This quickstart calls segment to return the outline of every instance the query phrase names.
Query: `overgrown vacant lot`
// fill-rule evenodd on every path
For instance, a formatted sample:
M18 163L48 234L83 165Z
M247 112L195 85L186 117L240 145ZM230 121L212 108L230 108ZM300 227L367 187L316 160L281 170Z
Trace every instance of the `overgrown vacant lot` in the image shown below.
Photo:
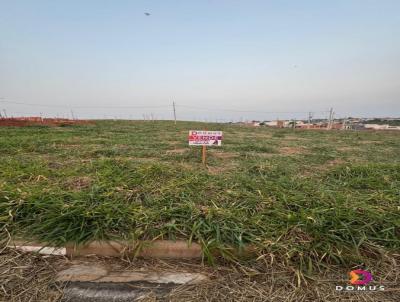
M392 132L314 131L241 127L236 125L226 125L179 122L176 126L171 122L122 122L102 121L92 125L60 127L28 127L22 128L4 127L0 129L0 228L14 235L59 245L69 242L79 243L97 239L184 239L201 243L207 256L218 250L227 258L231 257L231 247L240 247L250 243L261 254L280 258L309 270L320 264L327 263L357 264L377 258L382 253L400 249L400 133ZM208 148L208 169L201 165L201 147L188 147L187 136L190 129L223 130L224 134L223 147Z

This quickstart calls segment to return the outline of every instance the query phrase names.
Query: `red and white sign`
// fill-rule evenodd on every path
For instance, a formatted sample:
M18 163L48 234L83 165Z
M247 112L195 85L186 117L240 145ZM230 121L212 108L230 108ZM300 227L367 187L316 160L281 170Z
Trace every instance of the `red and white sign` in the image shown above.
M212 131L194 130L190 130L189 133L189 145L195 145L193 146L199 145L214 146L221 146L222 142L222 131Z

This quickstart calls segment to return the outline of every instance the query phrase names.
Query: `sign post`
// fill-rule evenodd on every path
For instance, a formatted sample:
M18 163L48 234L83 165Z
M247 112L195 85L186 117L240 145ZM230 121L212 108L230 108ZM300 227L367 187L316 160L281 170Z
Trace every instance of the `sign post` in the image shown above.
M206 146L221 146L222 144L222 131L215 131L195 130L190 130L189 133L189 146L202 146L202 161L203 165L206 165Z

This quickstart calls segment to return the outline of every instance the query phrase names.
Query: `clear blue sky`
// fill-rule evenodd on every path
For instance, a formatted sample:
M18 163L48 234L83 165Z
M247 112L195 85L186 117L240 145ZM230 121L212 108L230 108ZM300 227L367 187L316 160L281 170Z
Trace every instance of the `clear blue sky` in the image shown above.
M376 116L400 116L400 1L350 1L134 1L0 1L0 97L4 98L0 107L15 115L24 114L67 115L72 108L79 117L97 117L112 116L137 118L153 113L156 118L171 118L171 104L174 99L178 106L178 117L185 119L272 119L278 117L306 117L303 113L286 114L261 112L287 112L324 111L332 106L339 116L353 115ZM167 106L158 108L78 108L86 106ZM57 108L11 104L5 101L61 106ZM214 111L196 109L188 107L208 108Z

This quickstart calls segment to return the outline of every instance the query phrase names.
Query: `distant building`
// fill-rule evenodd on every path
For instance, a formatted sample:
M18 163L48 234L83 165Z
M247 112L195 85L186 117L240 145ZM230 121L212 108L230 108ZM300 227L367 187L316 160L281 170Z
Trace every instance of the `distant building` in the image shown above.
M276 120L274 121L264 121L263 124L269 127L271 127L284 128L285 124L286 121L282 120Z
M331 129L334 129L339 130L343 129L343 123L333 122L335 123L332 123Z
M400 130L400 126L391 126L387 124L364 124L365 129L378 130Z
M300 120L295 122L295 127L298 128L306 128L308 125L308 123L304 123L304 122Z

